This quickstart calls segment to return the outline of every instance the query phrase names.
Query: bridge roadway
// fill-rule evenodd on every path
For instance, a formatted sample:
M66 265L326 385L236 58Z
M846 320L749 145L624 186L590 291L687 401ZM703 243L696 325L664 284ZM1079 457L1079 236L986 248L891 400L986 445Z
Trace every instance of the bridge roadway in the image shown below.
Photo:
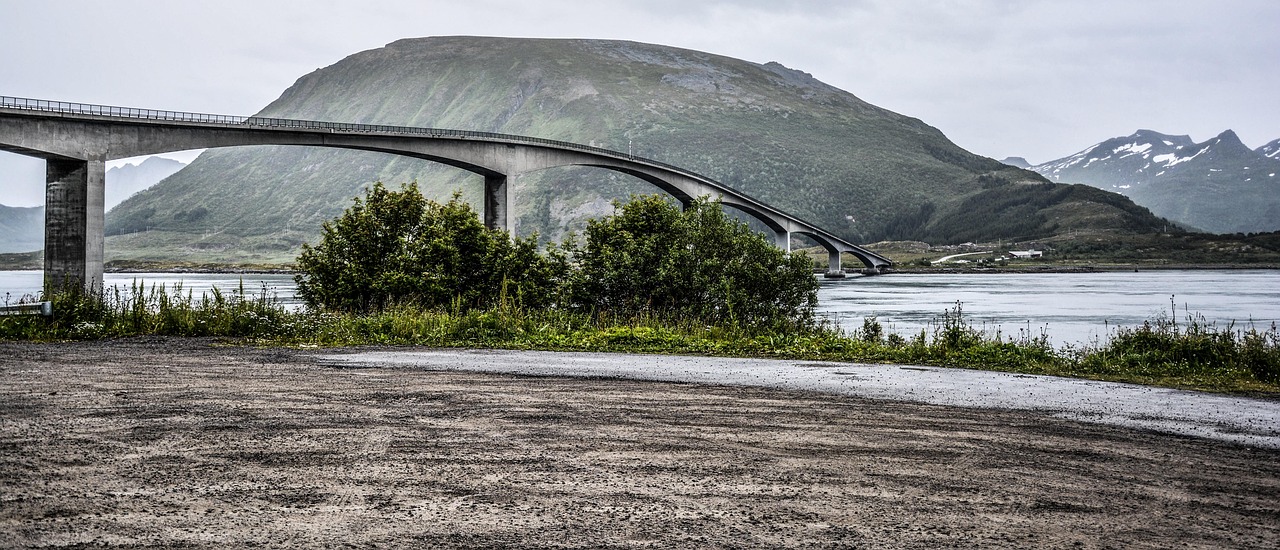
M776 245L789 251L792 234L808 236L829 252L828 277L843 276L840 254L851 253L873 271L892 265L891 260L846 241L818 227L696 173L661 162L596 147L532 137L469 131L204 114L103 106L0 96L0 150L46 159L45 269L47 285L61 285L77 279L90 288L101 288L103 271L105 162L116 159L184 150L249 145L288 145L329 147L381 152L435 161L484 176L483 215L486 226L514 232L511 181L519 175L558 166L591 166L625 173L653 184L686 205L705 195L758 219L774 232Z

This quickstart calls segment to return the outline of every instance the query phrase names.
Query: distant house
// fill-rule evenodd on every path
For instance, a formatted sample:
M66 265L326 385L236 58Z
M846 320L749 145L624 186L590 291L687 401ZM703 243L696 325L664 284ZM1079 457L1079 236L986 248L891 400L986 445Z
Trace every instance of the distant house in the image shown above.
M1043 251L1039 250L1026 250L1024 251L1009 251L1008 253L1012 258L1019 259L1041 258L1043 255Z

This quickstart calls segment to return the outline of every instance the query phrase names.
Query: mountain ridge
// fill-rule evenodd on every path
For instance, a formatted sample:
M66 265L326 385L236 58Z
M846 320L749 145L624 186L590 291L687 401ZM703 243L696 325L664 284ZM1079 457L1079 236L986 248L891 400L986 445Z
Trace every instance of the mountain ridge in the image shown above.
M176 160L155 156L151 156L136 164L130 163L108 169L106 173L106 183L104 203L108 211L136 193L152 186L185 167L186 164Z
M1280 230L1280 160L1280 139L1256 149L1249 149L1230 128L1203 142L1196 143L1187 135L1170 135L1141 128L1132 135L1108 139L1067 157L1032 166L1032 170L1056 182L1084 184L1124 194L1156 214L1193 228L1216 233L1256 233Z

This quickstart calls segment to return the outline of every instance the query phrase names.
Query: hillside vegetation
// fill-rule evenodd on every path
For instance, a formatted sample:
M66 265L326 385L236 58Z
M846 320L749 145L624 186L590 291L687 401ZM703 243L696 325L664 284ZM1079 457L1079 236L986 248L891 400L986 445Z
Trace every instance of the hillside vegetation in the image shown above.
M682 49L620 41L445 37L403 40L355 55L301 78L258 115L317 120L452 128L537 136L627 151L691 169L795 214L857 243L894 238L948 242L1016 236L1041 237L1072 228L1094 227L1100 219L1113 228L1158 227L1159 220L1126 202L1065 192L1036 174L966 152L922 121L876 107L797 70ZM182 172L128 200L108 215L109 257L142 257L154 232L175 252L217 249L232 241L242 248L289 254L318 236L320 223L337 215L372 182L417 182L427 197L442 201L460 189L465 200L477 205L481 180L475 175L423 161L383 154L315 148L243 147L208 151ZM610 201L654 189L637 179L597 169L564 167L526 175L515 181L517 233L554 239L613 209Z

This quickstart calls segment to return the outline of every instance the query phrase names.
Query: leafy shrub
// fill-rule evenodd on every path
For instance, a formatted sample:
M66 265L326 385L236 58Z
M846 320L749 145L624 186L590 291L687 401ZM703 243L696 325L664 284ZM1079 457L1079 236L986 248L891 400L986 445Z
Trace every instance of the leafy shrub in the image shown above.
M810 324L816 304L817 285L810 260L802 254L787 254L743 223L728 217L718 203L700 199L683 209L661 196L633 196L629 202L615 205L617 214L588 222L584 246L568 245L578 265L569 291L574 307L625 317L651 313L672 318L697 319L710 323L775 324Z
M315 309L367 312L398 304L430 308L451 307L463 309L490 308L508 299L528 307L547 307L555 299L558 280L566 270L563 256L538 254L536 237L512 240L506 232L491 230L483 226L476 212L456 195L443 205L424 198L415 184L407 184L399 191L389 191L379 182L339 217L323 225L321 242L314 247L304 244L297 263L298 296Z
M365 313L395 305L463 311L515 305L533 310L563 307L581 312L626 317L654 314L665 318L720 323L809 325L812 320L817 287L809 259L800 254L787 255L746 225L727 216L718 203L701 200L684 209L658 196L637 196L618 206L618 213L589 222L581 248L572 240L539 254L535 237L512 240L507 233L484 228L475 211L455 197L444 205L425 199L413 183L393 192L378 183L338 218L324 224L319 245L305 245L298 259L298 296L313 309Z

